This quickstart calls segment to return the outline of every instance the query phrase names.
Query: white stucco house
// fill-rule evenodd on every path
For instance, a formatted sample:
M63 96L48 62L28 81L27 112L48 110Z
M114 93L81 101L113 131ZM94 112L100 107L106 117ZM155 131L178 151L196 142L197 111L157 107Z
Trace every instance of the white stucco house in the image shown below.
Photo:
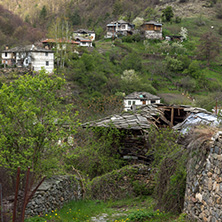
M134 92L124 97L124 111L128 111L133 109L135 107L133 106L138 106L151 104L156 103L160 103L160 97L153 95L147 92Z
M150 21L148 22L144 22L141 26L141 31L144 32L145 37L148 39L162 39L163 35L162 37L162 24L154 21Z
M42 41L42 45L43 43L44 47L46 47L50 49L54 49L56 48L58 50L66 50L69 45L72 49L73 47L73 51L75 51L75 46L81 46L92 47L92 43L93 41L91 39L87 38L79 37L77 36L73 39L68 39L68 40L64 38L52 39L46 39Z
M75 39L77 37L87 38L93 41L95 40L96 35L94 31L92 31L84 29L79 29L73 32L73 38Z
M78 46L92 47L92 40L87 38L79 37L75 37L75 40L76 44L80 45Z
M107 25L107 30L105 38L109 38L118 37L120 35L125 35L123 36L132 35L133 33L133 32L135 25L130 23L123 20L118 20L120 21L114 21L108 24Z
M29 45L25 46L22 46L9 49L7 47L6 49L2 51L2 64L6 64L9 66L24 67L29 68L33 71L40 71L43 67L48 73L52 73L54 69L54 52L50 50L42 48L37 47L34 45Z

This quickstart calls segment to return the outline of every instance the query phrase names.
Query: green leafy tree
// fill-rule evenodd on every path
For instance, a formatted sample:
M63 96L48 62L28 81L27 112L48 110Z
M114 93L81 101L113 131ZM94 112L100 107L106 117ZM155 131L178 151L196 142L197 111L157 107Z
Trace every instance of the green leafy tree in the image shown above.
M44 5L41 10L40 13L40 20L45 20L47 15L47 10L45 5Z
M0 167L3 167L7 169L13 174L20 165L22 170L26 170L29 165L35 173L40 174L45 170L45 173L49 173L57 164L68 145L70 141L65 142L60 144L59 141L69 138L75 131L77 121L74 121L75 113L71 115L71 110L69 105L63 105L61 110L61 102L63 98L59 94L59 92L65 84L64 78L55 76L49 77L44 70L34 76L26 75L21 77L8 85L4 84L0 90Z
M171 18L172 19L174 15L173 10L171 6L167 6L162 12L162 16L165 20L169 22L170 20L171 22Z
M117 17L123 13L123 6L121 1L120 0L116 0L113 6L113 10L112 14L116 17Z

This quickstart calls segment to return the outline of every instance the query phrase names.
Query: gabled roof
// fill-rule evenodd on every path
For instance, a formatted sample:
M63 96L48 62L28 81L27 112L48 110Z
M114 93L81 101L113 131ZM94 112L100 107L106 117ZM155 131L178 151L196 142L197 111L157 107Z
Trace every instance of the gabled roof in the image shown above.
M160 97L153 95L147 92L134 92L124 97L124 99L139 99L154 100L159 100L160 98Z
M77 41L84 42L90 42L91 44L92 40L90 39L81 37L77 36L79 37L75 37L76 42Z
M119 129L134 130L144 130L149 128L153 126L157 127L163 125L167 126L172 126L172 122L168 119L171 117L171 113L175 113L174 111L180 112L182 114L178 118L181 123L186 118L192 113L206 113L210 114L211 113L201 108L182 105L176 106L178 105L172 105L168 106L163 104L151 104L139 107L135 112L130 111L119 114L113 115L94 121L88 122L81 125L84 127L114 127ZM170 110L171 112L169 116Z
M96 32L84 29L79 29L75 31L72 32L77 33L94 33Z
M156 26L162 26L162 24L154 21L148 21L150 22L145 22L141 25L152 24Z
M111 22L108 24L106 25L109 26L116 26L117 23L118 25L119 26L122 24L127 24L131 26L133 26L135 25L129 22L127 22L123 20L118 20L120 21L115 21Z
M4 52L10 52L8 53L12 52L11 53L15 52L13 53L20 52L32 52L30 51L35 52L49 52L53 53L54 52L48 49L43 48L35 46L36 45L27 45L25 46L20 46L5 50L1 51Z
M46 39L41 42L44 43L67 43L74 44L78 44L78 43L72 40L68 40L63 38L59 38L57 39Z

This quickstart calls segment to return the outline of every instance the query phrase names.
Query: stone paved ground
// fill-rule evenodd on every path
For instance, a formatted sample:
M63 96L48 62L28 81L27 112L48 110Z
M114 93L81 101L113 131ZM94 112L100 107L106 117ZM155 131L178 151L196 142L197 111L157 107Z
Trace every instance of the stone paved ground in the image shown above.
M127 216L127 214L123 213L118 213L112 214L110 217L108 214L104 213L95 217L91 217L91 220L89 221L94 222L106 222L115 221L117 217L123 216Z

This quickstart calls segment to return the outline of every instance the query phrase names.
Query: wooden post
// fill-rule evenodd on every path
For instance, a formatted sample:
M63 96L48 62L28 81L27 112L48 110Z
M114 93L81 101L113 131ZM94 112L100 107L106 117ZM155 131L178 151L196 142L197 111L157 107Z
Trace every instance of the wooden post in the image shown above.
M17 170L17 174L16 185L16 189L14 201L13 216L12 221L15 222L16 220L16 211L17 203L18 191L19 187L20 175L20 167L18 167Z
M215 112L216 116L218 114L217 111L217 98L216 101Z
M28 167L26 178L25 191L24 195L24 199L22 211L21 218L21 222L24 222L25 215L25 211L27 198L28 191L29 181L30 167Z
M0 184L0 210L1 222L3 222L3 204L2 191L2 184Z
M171 108L171 127L173 127L174 117L174 108Z

